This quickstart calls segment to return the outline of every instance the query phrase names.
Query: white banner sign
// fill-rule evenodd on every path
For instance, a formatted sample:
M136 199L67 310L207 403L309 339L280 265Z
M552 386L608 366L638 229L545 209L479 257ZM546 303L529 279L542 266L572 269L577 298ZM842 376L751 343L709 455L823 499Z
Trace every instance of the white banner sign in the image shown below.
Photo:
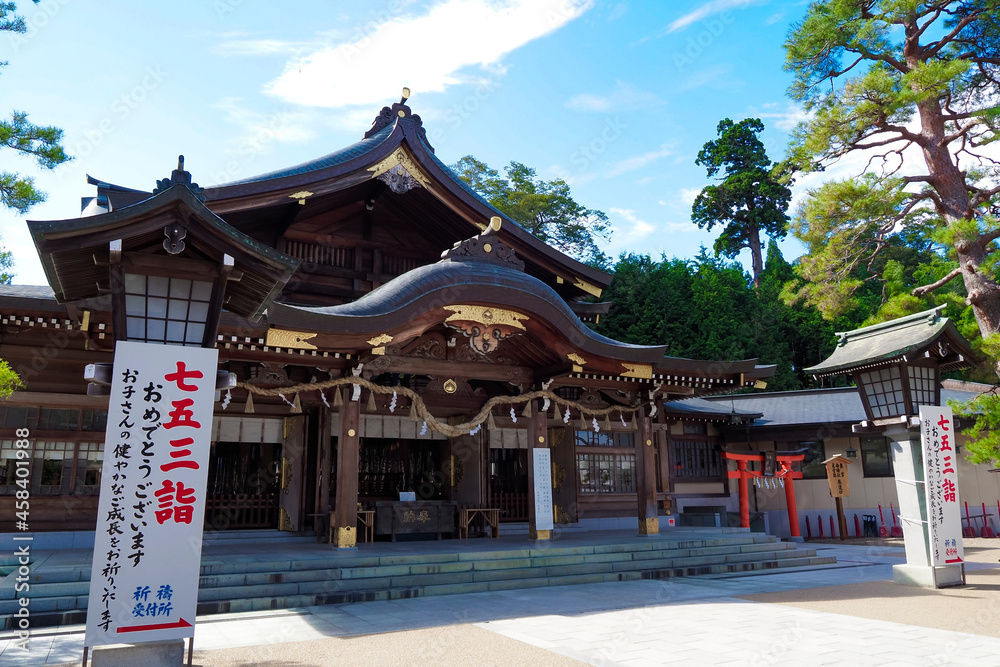
M88 609L85 646L168 640L193 636L196 611L218 351L211 349L118 341L115 352Z
M957 455L955 451L956 435L951 407L920 406L919 413L926 485L926 497L931 564L935 566L962 564L964 557L957 468Z
M553 530L553 512L550 452L549 448L532 448L534 472L535 524L535 530Z

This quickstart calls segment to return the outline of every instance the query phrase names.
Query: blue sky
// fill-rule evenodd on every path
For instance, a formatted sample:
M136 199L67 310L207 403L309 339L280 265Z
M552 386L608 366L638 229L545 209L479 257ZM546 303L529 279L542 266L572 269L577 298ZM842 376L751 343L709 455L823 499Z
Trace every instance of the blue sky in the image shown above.
M803 16L807 3L761 0L607 2L600 0L382 0L371 2L300 2L290 5L244 0L85 3L73 0L18 1L29 28L25 35L0 35L0 59L10 62L0 73L0 113L24 109L34 123L62 126L72 161L49 173L4 150L0 169L31 173L50 198L24 216L0 210L1 242L15 253L16 284L44 284L45 280L23 220L77 217L80 197L94 194L85 176L147 190L172 170L180 153L195 181L205 187L310 160L359 140L382 106L398 100L403 85L412 88L411 107L422 119L438 155L449 164L470 153L497 169L514 159L536 168L541 177L567 179L578 202L607 212L615 229L607 252L631 251L688 258L716 237L690 223L690 202L708 180L694 158L722 118L762 117L767 127L763 137L773 160L783 157L788 132L804 113L784 94L791 77L783 71L783 42L791 24ZM781 245L790 260L803 250L790 239ZM814 176L795 190L817 183Z

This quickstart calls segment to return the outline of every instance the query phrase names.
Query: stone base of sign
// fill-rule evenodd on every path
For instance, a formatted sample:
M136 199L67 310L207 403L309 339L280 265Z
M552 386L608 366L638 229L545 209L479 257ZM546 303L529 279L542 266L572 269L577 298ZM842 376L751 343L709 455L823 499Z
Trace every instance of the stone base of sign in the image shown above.
M551 530L537 530L533 525L529 524L529 538L535 540L551 540Z
M95 647L92 651L90 664L94 667L135 667L139 665L146 667L179 667L185 663L185 643L183 639L161 642L152 642L125 646L103 647Z
M898 564L893 566L893 579L896 584L928 588L936 588L962 584L962 575L960 566L952 566L936 567L921 565Z
M357 537L357 530L353 527L335 527L333 540L335 548L352 548L356 547Z
M652 518L640 518L638 522L638 529L639 535L659 535L659 520L656 516Z

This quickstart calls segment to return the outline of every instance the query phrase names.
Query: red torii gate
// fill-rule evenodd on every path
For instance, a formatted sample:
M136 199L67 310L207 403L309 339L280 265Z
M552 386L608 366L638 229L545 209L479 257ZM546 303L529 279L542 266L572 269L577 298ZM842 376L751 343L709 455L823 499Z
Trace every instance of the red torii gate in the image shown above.
M723 459L737 461L737 470L727 470L727 478L739 480L740 527L749 528L748 479L753 478L765 478L761 470L749 470L747 464L752 461L760 463L762 470L765 457L765 452L731 452L723 449ZM776 452L776 461L780 469L776 469L772 479L780 480L785 492L790 529L792 538L801 537L794 492L793 480L803 478L803 472L792 470L791 466L792 462L800 462L804 460L805 452Z

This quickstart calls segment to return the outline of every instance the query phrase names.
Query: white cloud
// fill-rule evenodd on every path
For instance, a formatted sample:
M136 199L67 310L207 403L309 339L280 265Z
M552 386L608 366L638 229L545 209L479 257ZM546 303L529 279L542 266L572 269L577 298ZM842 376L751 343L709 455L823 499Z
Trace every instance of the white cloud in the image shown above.
M696 188L681 188L678 193L679 198L684 205L689 208L693 205L695 200L702 190L702 188Z
M313 43L305 42L293 42L271 39L235 39L221 42L215 47L214 52L222 56L255 56L286 55L299 53L307 48L317 46Z
M607 177L613 177L642 168L664 157L671 155L674 152L668 142L655 149L645 153L624 159L615 163L607 173Z
M628 5L626 3L620 2L612 9L611 13L607 16L607 21L611 22L616 20L622 17L626 13L628 9Z
M744 81L732 75L733 65L726 63L718 63L704 68L691 74L678 84L675 89L679 92L689 92L706 86L710 86L715 89L732 89L746 85Z
M760 4L762 0L711 0L692 11L671 22L667 28L667 33L672 33L682 29L696 22L701 21L711 16L725 12L732 9L741 9L756 4Z
M800 104L790 103L784 111L772 111L751 114L762 119L771 119L774 126L787 132L792 130L801 122L809 120L813 114L806 111ZM777 105L771 103L763 105L765 108L775 108Z
M605 112L656 106L666 103L652 92L640 90L628 82L617 81L614 87L608 95L602 95L590 93L577 94L565 103L566 107L578 111Z
M662 236L665 234L698 232L697 226L689 222L676 222L656 223L650 222L642 217L633 209L611 208L608 212L612 225L612 241L610 251L615 255L622 251L628 251L650 253L652 246L660 246L670 242Z
M242 131L236 142L249 143L254 146L267 144L274 141L286 143L305 142L315 137L314 131L308 128L311 124L306 114L300 111L279 110L269 114L258 111L244 105L241 97L225 97L210 106L225 113L224 120L238 127Z
M460 71L471 65L486 68L497 65L504 55L563 26L591 8L592 0L445 0L419 15L401 13L375 25L366 26L365 34L351 41L328 42L307 55L290 61L281 75L266 85L265 91L292 103L311 106L334 107L381 102L406 85L416 92L440 92L469 78Z
M609 212L612 220L612 237L617 245L625 245L641 241L657 231L657 226L639 218L633 209L611 208Z

